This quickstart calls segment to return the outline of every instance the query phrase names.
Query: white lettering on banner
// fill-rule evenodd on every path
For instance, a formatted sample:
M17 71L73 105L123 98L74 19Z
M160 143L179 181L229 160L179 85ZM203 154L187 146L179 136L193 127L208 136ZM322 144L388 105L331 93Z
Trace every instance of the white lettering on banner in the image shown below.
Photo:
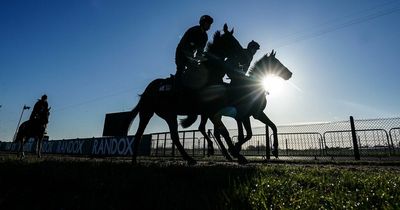
M65 147L64 146L64 142L66 141L60 141L57 146L56 153L64 153Z
M42 145L42 147L41 152L44 153L50 153L54 151L52 151L53 143L54 142L44 141Z
M56 151L56 153L60 153L75 154L83 154L83 152L82 147L84 143L84 140L70 140L66 141L60 141L57 146Z
M17 147L18 145L19 147L19 143L16 143L14 142L10 144L10 149L8 150L12 151L16 151Z
M82 148L84 141L85 140L75 140L73 141L69 141L68 143L66 152L69 154L83 154Z
M126 139L127 145L125 153L125 155L127 155L129 151L129 155L132 155L133 153L132 149L133 147L132 145L134 140L133 139L133 138L129 139Z
M7 143L5 147L6 150L10 150L12 145L14 144L11 143Z
M133 146L134 136L129 136L127 137L119 137L121 138L114 137L83 139L59 140L47 141L43 141L42 146L42 152L45 153L68 154L97 155L103 155L128 156L132 155L133 151ZM19 143L12 142L4 143L2 141L1 149L6 149L10 151L17 151L19 148ZM25 151L33 152L36 145L30 138L24 146ZM151 147L147 148L149 142L143 141L147 144L142 144L141 148L143 148L143 154L147 154L150 148ZM145 145L146 147L142 146Z
M115 138L114 138L110 141L113 143L111 144L115 146L112 147L111 153L114 154L117 152L117 146L116 145L118 144L118 140Z
M96 138L93 142L92 147L92 154L96 154L96 149L98 144L98 140Z
M23 147L23 151L32 151L32 149L34 142L30 141L27 142L29 143L25 143Z
M94 140L92 147L92 154L95 155L132 155L133 151L132 152L132 147L133 139L131 138L124 138L126 137L119 139L114 138L110 138L106 139L106 138Z

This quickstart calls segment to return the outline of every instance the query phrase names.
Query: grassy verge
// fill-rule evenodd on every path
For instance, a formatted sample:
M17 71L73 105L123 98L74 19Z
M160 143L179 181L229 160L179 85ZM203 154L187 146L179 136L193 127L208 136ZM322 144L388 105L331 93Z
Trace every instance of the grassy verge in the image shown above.
M363 209L400 209L400 170L391 168L362 166L353 167L329 166L311 165L313 166L279 164L242 166L218 164L204 164L200 166L190 167L177 163L148 163L137 166L124 162L65 160L18 161L10 159L0 159L0 209L21 208L46 209L271 209L346 209L350 208Z
M366 168L338 167L317 167L319 166L306 167L280 166L282 167L262 167L257 177L247 184L249 193L247 197L252 209L279 209L283 208L292 209L400 209L400 173L396 170L377 168L370 169Z

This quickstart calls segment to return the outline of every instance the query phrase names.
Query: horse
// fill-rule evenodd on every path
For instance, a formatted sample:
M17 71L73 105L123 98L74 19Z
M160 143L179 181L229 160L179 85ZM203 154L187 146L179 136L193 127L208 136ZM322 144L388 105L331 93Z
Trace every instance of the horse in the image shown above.
M276 53L273 49L270 55L266 54L251 67L247 76L236 75L231 76L231 82L228 91L231 109L228 116L235 118L238 124L239 136L238 141L235 145L228 143L229 151L233 156L237 156L236 152L240 152L242 145L252 138L252 134L249 116L252 116L271 128L273 132L274 144L273 155L278 158L278 138L276 125L267 117L263 111L266 106L266 92L262 85L262 81L266 76L273 75L278 76L285 80L291 79L292 72L287 68L275 57ZM185 128L190 126L197 120L197 115L193 115L181 120L181 125ZM205 127L208 117L202 114L199 129L204 136L205 131ZM214 131L214 135L218 142L220 142L220 129L216 128ZM242 123L247 131L247 136L243 137L243 132ZM226 150L222 144L220 146L222 151ZM241 159L242 163L246 163L248 160ZM223 114L215 116L221 118Z
M15 139L14 142L15 142L19 143L19 147L17 156L22 158L26 157L25 156L23 149L24 145L28 139L33 138L35 139L35 147L36 153L39 158L41 157L41 152L42 142L48 122L49 117L51 108L47 108L47 109L39 113L39 114L36 119L31 119L24 122L20 125Z
M167 90L167 85L171 84L170 79L158 79L154 80L147 86L142 94L137 105L131 110L129 119L124 122L128 126L124 126L127 135L130 125L135 118L139 113L139 125L135 135L133 148L132 163L136 163L138 148L140 140L149 121L154 113L166 121L169 127L171 138L184 159L189 165L196 164L196 161L188 155L179 141L177 116L182 115L205 114L210 117L219 110L227 105L226 97L223 96L226 94L226 85L223 84L222 78L230 68L231 64L237 63L237 59L243 57L243 49L240 44L233 35L233 29L229 31L226 23L223 28L223 35L218 31L214 34L213 41L207 45L206 60L200 62L201 65L196 69L189 71L197 71L200 75L201 83L197 82L193 89L188 91ZM224 134L228 135L225 139L229 138L229 134L221 120L217 118L211 118L212 122L218 127L225 128Z

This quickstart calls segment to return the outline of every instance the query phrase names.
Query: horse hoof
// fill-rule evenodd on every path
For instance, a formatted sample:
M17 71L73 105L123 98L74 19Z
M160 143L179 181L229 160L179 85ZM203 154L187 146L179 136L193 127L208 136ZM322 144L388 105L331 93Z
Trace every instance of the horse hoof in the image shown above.
M213 155L214 155L214 149L212 148L208 148L207 153L208 158L209 157Z
M197 163L197 161L191 158L187 160L187 162L189 166L194 165L198 164Z
M236 149L237 148L229 148L228 150L231 155L235 158L238 158L239 154Z
M226 156L226 159L229 161L233 161L232 156L231 158L228 154L228 156Z
M25 155L23 154L19 156L20 161L21 160L24 160L25 159Z
M244 156L240 155L238 157L238 163L242 165L249 163L248 162L248 161Z

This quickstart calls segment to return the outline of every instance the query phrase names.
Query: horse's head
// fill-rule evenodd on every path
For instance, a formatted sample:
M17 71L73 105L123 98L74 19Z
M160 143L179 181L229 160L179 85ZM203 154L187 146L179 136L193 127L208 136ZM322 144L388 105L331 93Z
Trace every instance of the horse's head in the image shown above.
M270 75L274 75L280 77L285 80L287 80L291 78L292 74L292 72L286 67L275 57L276 53L273 49L272 51L269 55L267 54L263 56L260 60L258 60L250 70L249 73L250 76L257 79L262 79L267 76Z
M244 51L238 40L233 36L234 31L233 27L229 32L227 24L224 24L223 31L223 35L219 30L215 33L213 38L213 42L208 44L207 48L207 52L222 59L226 59L230 61L228 62L236 63L240 62L239 58L240 59L244 57Z

